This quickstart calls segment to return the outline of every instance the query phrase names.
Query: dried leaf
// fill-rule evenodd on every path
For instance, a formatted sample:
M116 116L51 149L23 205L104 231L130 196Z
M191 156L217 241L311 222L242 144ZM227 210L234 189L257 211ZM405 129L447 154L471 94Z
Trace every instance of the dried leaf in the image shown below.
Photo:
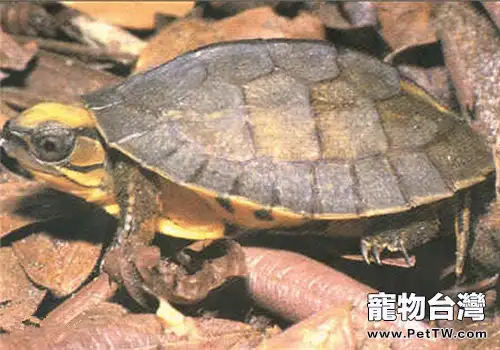
M94 70L77 60L43 51L39 51L36 67L25 80L23 88L0 90L4 101L23 107L29 107L35 103L52 101L77 105L81 105L80 95L87 93L108 85L120 82L122 79L105 72Z
M7 34L3 32L0 27L0 69L8 69L12 70L21 71L25 69L27 65L31 60L38 50L38 46L35 42L31 42L27 43L22 46L17 43Z
M0 129L3 128L4 123L9 119L14 117L18 115L18 112L2 100L0 100Z
M32 36L40 35L45 36L52 37L56 36L57 32L58 23L53 15L49 13L39 4L28 2L5 2L0 5L0 18L2 29L11 34L20 34Z
M305 320L289 328L282 333L269 339L264 340L257 348L257 350L280 349L356 349L356 344L350 316L350 304L345 304L332 307L311 316Z
M323 39L325 34L322 23L313 15L303 12L293 19L289 19L278 15L269 7L262 7L250 10L229 18L214 22L208 22L198 19L186 19L177 21L161 30L156 36L149 41L148 45L141 54L137 63L136 72L144 71L152 67L168 61L188 51L193 50L201 46L217 42L258 38L300 38Z
M500 30L500 4L499 2L495 2L483 1L482 3L485 8L486 8L494 22L496 23L496 27Z
M134 55L138 55L146 45L147 43L127 31L117 26L93 18L86 15L77 15L72 17L68 20L78 31L81 35L81 40L91 46L105 48L110 51L117 52L128 53Z
M41 50L76 58L84 62L88 62L92 63L99 62L106 62L119 63L126 66L130 65L135 62L136 56L131 54L115 51L111 51L105 48L98 48L76 43L50 39L38 38L16 35L18 36L13 36L18 43L25 43L31 41L35 41Z
M33 285L24 272L15 255L10 247L0 248L0 260L3 264L0 264L0 328L9 331L23 328L22 321L29 319L36 310L47 292L39 289Z
M347 15L351 24L355 27L375 26L378 24L377 19L376 7L374 2L365 1L361 2L346 2L343 4L343 8Z
M475 338L465 339L460 342L461 349L500 349L500 334L498 330L500 326L500 319L497 317L492 317L480 322L475 322L468 325L465 328L466 331L482 331L487 332L487 338L485 339Z
M0 337L0 348L8 350L12 349L23 350L36 349L40 350L89 349L158 349L161 342L162 334L162 326L153 315L117 315L113 312L112 314L100 314L92 313L87 317L83 317L73 324L67 326L63 325L55 325L47 327L27 329L24 333L16 333L6 336Z
M372 2L345 2L342 9L340 3L324 2L313 4L313 12L327 27L340 30L347 30L372 26L374 27L378 25L375 8Z
M185 16L194 6L195 1L157 1L153 2L145 1L136 1L132 2L128 1L103 2L81 1L62 1L63 4L72 8L78 10L91 16L120 26L138 29L150 29L154 27L155 21L155 13L161 13L181 17Z
M84 349L159 349L182 350L219 349L249 349L254 347L266 337L277 332L262 332L242 323L228 320L203 318L190 320L197 332L189 338L185 336L179 336L168 329L163 329L162 324L156 316L143 314L125 314L115 305L105 303L75 319L68 325L55 325L45 326L39 329L28 329L23 333L17 333L6 336L0 337L0 349L12 350L37 349L43 350Z
M29 236L12 244L14 251L25 271L34 282L49 289L57 296L62 297L70 294L82 284L86 280L93 269L100 255L102 245L84 241L70 241L53 237L44 233L37 233ZM76 227L69 226L65 229L71 231L76 231ZM64 234L68 237L68 233Z
M274 328L259 330L241 322L216 318L211 318L203 317L201 318L187 318L194 330L190 335L179 336L169 329L165 329L165 336L162 340L162 345L166 348L174 350L188 350L231 349L252 349L258 345L262 340L275 334L279 333L279 329Z
M34 222L34 218L27 217L16 212L18 200L23 197L34 193L40 190L41 186L39 183L22 178L13 174L2 167L0 170L0 239L11 232Z
M434 28L430 25L431 13L433 7L433 3L417 2L373 2L376 7L383 37L387 41L394 51L400 51L408 47L432 43L437 41Z
M123 308L117 304L110 304L105 301L112 297L116 291L118 287L117 283L112 282L107 274L103 273L76 293L72 298L68 299L47 315L43 322L44 327L67 325L71 322L78 323L74 320L83 315L90 317L90 311L95 313L97 309L103 314L112 315L110 311L119 316L123 315L125 312ZM105 313L103 310L105 307Z
M318 4L317 8L314 9L313 13L317 15L320 20L329 28L342 29L350 29L353 27L351 23L349 23L348 19L343 16L337 4L324 2Z
M130 295L141 304L147 304L145 293L171 302L183 304L192 304L205 298L210 291L219 287L233 277L240 277L245 275L246 269L242 248L236 242L221 239L213 242L208 241L196 242L181 251L179 260L185 259L189 256L189 266L172 260L161 260L160 252L157 247L136 244L132 241L127 241L116 249L109 251L105 258L104 269L114 280L122 281ZM132 265L130 269L135 273L131 274L122 267ZM202 251L197 251L198 247Z
M241 12L255 8L259 7L268 6L273 7L277 6L280 2L279 0L261 0L239 1L221 1L215 0L206 3L212 8L222 12L228 16L234 15Z
M475 11L471 5L463 3L450 3L441 3L436 9L436 22L437 32L442 44L446 63L459 98L463 114L470 118L469 113L474 112L474 119L485 127L477 129L483 130L493 143L500 124L500 81L500 36L490 20L485 16Z

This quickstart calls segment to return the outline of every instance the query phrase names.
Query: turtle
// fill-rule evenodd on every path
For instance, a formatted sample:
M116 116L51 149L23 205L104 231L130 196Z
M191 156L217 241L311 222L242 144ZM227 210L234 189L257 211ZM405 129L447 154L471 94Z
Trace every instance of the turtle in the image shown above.
M256 39L213 44L191 51L146 72L131 76L123 82L82 96L84 107L47 102L36 105L5 124L2 134L4 151L37 178L56 188L101 206L119 218L117 245L133 235L149 243L155 233L196 240L221 238L227 233L228 225L252 229L298 228L315 221L329 225L385 217L385 224L361 234L362 250L367 261L379 260L379 253L386 249L405 252L434 237L439 230L439 217L431 215L431 220L406 220L407 213L426 211L453 198L485 180L493 171L492 155L485 143L468 124L414 83L400 76L397 69L371 56L349 48L338 49L326 40Z

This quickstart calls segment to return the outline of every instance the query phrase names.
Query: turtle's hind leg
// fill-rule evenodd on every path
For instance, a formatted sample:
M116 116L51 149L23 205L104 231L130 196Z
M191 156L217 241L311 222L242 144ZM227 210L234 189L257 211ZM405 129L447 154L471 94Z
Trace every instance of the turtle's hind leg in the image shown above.
M381 220L374 225L370 233L372 234L361 239L361 250L364 260L369 264L374 261L381 266L382 262L380 256L383 251L400 252L409 266L413 266L412 265L408 251L421 245L437 237L440 232L440 221L437 215L433 210L418 211L415 215L407 215L410 213L405 213L374 220Z

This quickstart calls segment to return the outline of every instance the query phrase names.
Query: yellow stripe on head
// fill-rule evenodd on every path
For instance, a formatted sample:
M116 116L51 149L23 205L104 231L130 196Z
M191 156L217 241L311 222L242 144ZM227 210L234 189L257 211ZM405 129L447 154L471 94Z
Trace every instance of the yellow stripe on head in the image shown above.
M57 175L50 174L36 171L31 171L36 178L42 180L52 187L65 192L70 193L86 200L86 201L98 204L106 205L115 203L114 194L108 187L92 187L90 188L84 187L70 179Z
M49 186L81 197L91 202L112 203L109 198L114 198L112 175L107 166L105 146L101 142L92 113L83 108L76 107L55 103L41 103L25 111L15 118L5 127L3 132L6 136L6 151L11 157L15 157L22 166L36 177L46 182Z
M90 188L91 187L103 187L106 185L107 177L107 171L103 168L99 168L85 173L80 171L71 170L64 167L56 166L55 167L58 171L63 174L77 184L81 185L81 186Z
M71 106L57 103L40 103L22 113L16 120L17 125L26 128L33 128L42 123L49 121L53 121L58 122L71 128L80 128L85 127L90 128L94 128L96 124L95 120L90 112L84 108Z

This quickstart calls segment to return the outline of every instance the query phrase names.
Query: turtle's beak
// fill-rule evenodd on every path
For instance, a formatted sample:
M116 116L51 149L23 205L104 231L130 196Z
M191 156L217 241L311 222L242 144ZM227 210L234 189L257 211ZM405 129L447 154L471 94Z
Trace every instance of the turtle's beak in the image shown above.
M10 122L10 120L8 120L4 125L4 126L1 132L0 133L0 161L1 163L4 153L6 153L5 148L7 143L6 134L8 130L8 125Z
M0 134L0 148L3 147L3 146L5 142L5 138L6 128L8 131L8 125L10 124L10 120L6 121L2 130Z
M4 125L2 131L0 135L0 147L5 154L9 154L9 143L13 143L17 137L16 136L11 130L12 122L12 120L8 120Z

